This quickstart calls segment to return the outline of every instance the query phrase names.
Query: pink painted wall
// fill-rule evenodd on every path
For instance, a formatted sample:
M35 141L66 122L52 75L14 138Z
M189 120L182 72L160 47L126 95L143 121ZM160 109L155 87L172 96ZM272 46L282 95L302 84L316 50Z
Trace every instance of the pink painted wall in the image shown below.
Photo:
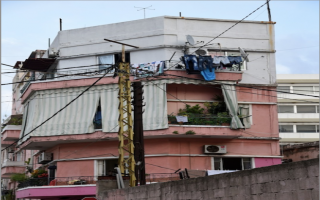
M253 140L209 138L200 138L196 135L192 138L182 138L186 135L175 135L176 138L150 139L145 139L145 144L146 166L147 173L171 173L180 168L197 169L202 170L211 169L211 156L206 156L203 152L203 145L227 145L227 155L241 156L244 155L252 155L253 158L258 155L263 156L278 156L277 141L267 140ZM109 157L118 156L118 141L104 141L102 142L72 143L59 145L51 149L54 154L55 159L68 159L96 157ZM94 176L94 158L92 160L78 161L58 161L56 177L89 176ZM259 163L255 166L259 167Z
M67 162L69 161L63 162L57 162L57 170L56 177L70 177L89 176L94 176L94 161L92 160L86 160L84 161L77 161Z
M65 187L60 187L56 186L52 187L44 187L46 186L41 187L22 189L18 190L16 193L16 197L19 198L31 198L44 199L47 197L76 196L82 196L86 195L91 196L96 194L96 187L95 185L93 186L85 186Z
M281 158L257 158L253 159L255 160L255 166L256 168L269 166L273 165L277 165L282 163L281 160Z

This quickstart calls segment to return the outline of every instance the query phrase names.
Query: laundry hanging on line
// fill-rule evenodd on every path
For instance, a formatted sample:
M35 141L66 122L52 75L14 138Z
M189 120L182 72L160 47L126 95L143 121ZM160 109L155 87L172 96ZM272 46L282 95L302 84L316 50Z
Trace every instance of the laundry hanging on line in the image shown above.
M166 64L165 61L154 61L154 62L135 64L131 64L131 74L134 74L138 79L138 77L140 78L150 76L151 74L154 75L162 74L166 68Z

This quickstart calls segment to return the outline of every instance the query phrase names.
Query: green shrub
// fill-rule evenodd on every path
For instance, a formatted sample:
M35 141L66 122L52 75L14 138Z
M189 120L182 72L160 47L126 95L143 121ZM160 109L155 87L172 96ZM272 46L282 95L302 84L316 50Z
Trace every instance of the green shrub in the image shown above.
M185 134L188 135L195 135L196 133L192 130L187 131Z
M18 182L20 183L28 179L29 178L25 175L27 174L21 173L15 173L10 176L11 181Z
M179 132L178 131L174 131L171 133L175 134L179 134Z

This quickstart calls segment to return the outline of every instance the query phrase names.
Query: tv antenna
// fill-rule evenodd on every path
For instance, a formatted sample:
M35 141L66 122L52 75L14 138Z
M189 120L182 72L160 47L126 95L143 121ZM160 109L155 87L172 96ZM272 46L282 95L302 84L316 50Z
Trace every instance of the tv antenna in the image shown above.
M144 7L137 7L133 6L136 8L140 8L140 9L136 11L139 11L143 9L144 11L144 20L145 18L145 12L146 8L148 10L154 10L156 9L151 9L149 8L153 6L151 5L152 6Z

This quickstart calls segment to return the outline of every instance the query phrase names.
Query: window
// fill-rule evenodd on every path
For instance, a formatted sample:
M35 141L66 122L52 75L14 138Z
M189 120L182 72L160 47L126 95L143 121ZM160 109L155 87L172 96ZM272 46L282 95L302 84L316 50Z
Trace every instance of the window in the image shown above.
M98 176L115 176L117 172L116 171L114 168L118 166L118 159L109 159L107 160L98 160Z
M239 104L239 113L241 117L240 118L240 119L243 124L245 128L250 128L252 123L252 119L251 115L250 105L246 104Z
M293 91L294 93L305 94L313 94L313 86L293 86Z
M214 157L214 170L240 170L251 169L252 167L252 158L244 158L230 157L232 158L226 157L220 158Z
M282 92L290 92L290 86L278 86L277 89L278 93L283 94Z
M114 55L105 55L101 56L98 56L99 66L99 71L102 70L104 70L108 68L113 64L114 64Z
M317 132L316 127L317 129L316 125L296 125L297 131L297 133L315 133Z
M314 90L317 95L319 95L319 86L314 86Z
M94 117L93 123L94 125L94 129L102 129L102 120L101 109L100 100L99 103L96 113Z
M312 105L297 105L297 113L317 113L316 106Z
M293 125L279 125L279 132L281 133L290 132L288 133L293 133Z
M278 108L278 113L294 113L294 106L279 105Z

